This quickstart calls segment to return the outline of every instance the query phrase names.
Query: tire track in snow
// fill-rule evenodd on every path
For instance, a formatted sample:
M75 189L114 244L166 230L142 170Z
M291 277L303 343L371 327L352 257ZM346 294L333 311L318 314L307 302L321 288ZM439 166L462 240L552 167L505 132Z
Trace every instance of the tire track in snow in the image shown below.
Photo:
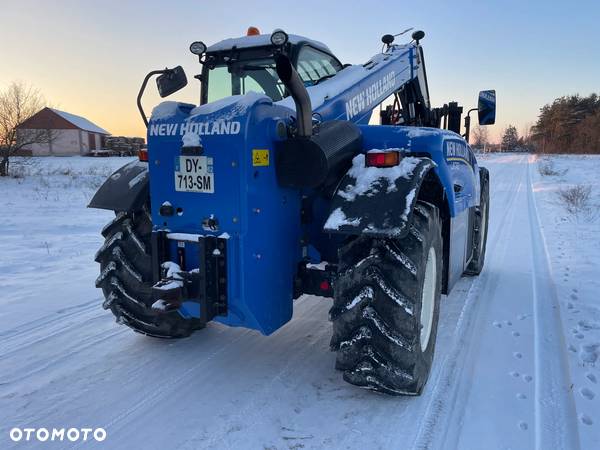
M318 345L323 335L327 333L329 335L331 332L330 328L317 330L311 336L314 345L301 345L307 342L299 340L295 344L301 346L300 350L296 352L288 352L291 356L283 366L267 381L256 391L251 392L249 397L244 399L246 404L229 419L225 427L216 434L213 434L209 441L202 446L204 448L217 448L219 442L223 442L229 432L230 425L243 419L245 429L253 429L255 425L263 423L267 420L267 415L262 411L256 409L257 401L272 396L269 392L276 382L283 380L285 376L295 370L298 360L305 360L305 355L314 351L314 347ZM182 449L195 448L191 445L206 430L200 429L199 431L188 437L187 442L178 447ZM300 331L304 331L304 327L300 327ZM274 439L280 436L273 436ZM303 298L306 300L307 296Z
M468 347L473 344L474 319L481 310L481 301L477 301L480 293L491 284L497 284L498 275L490 272L484 268L482 274L475 278L468 291L456 327L454 340L450 349L445 355L441 370L433 386L432 391L413 444L413 448L423 449L452 447L447 442L446 435L451 428L450 421L460 422L462 417L462 411L457 411L455 407L457 403L457 395L462 388L468 388L460 385L467 381L460 378L461 373L469 362L465 361ZM493 237L492 247L488 249L488 257L486 263L489 267L490 259L499 260L503 259L509 244L507 221L513 221L516 213L513 207L521 189L524 184L523 179L526 173L522 173L516 186L510 191L506 211L512 211L512 214L503 214L500 222L495 224L494 232L487 235ZM493 196L490 201L496 203Z
M534 346L536 379L535 390L535 427L536 449L571 449L575 450L580 448L576 410L572 394L565 342L556 288L553 281L550 260L537 209L531 181L531 159L527 173L528 209L532 247L532 260L533 274L532 278L533 292L534 329L535 339Z
M101 330L83 339L79 338L73 341L76 342L69 349L61 348L59 356L43 361L34 361L28 366L24 367L12 366L13 373L18 372L20 376L7 380L3 378L0 380L0 386L2 385L22 382L41 372L45 372L53 367L58 366L67 360L74 356L84 352L89 349L108 340L123 334L130 330L119 327L112 331Z
M216 356L225 351L251 332L251 330L243 331L236 337L216 349L204 358L181 373L179 375L169 379L168 383L164 380L159 384L157 384L150 389L149 395L143 396L143 400L137 402L133 405L124 410L110 421L104 425L104 429L113 429L113 426L119 422L122 427L126 418L127 418L143 407L151 407L157 404L163 398L168 395L171 391L179 389L182 383L187 379L196 371Z
M247 329L235 329L224 327L220 334L228 338L235 332L240 333L226 342L217 342L219 346L208 355L178 375L167 380L162 379L159 383L144 387L145 392L138 394L141 399L125 409L119 414L115 416L103 426L114 437L132 423L136 423L142 419L137 411L150 411L158 404L170 396L176 391L180 390L182 386L189 385L197 376L198 370L214 359L232 350L236 352L240 349L235 345L241 342L250 342L246 337L255 331ZM177 410L179 405L166 406L164 403L160 408L170 411ZM194 437L186 436L184 442L177 447L185 446L190 442L194 442ZM305 296L295 302L296 306L305 302L307 297ZM275 381L281 374L276 374L270 382ZM203 430L199 430L191 436L200 435ZM255 342L251 345L261 345ZM221 436L225 436L225 430Z
M101 309L101 302L99 298L93 299L95 300L78 305L62 309L53 313L32 321L28 322L10 330L0 333L0 340L5 351L8 346L9 350L0 354L0 359L13 351L9 348L12 343L12 348L28 346L39 341L41 334L45 338L64 331L69 328L77 326L82 323L76 320L65 325L64 321L68 319L77 319L81 316L93 311L98 311L97 317L100 317L106 313ZM48 335L47 330L52 330L55 326L57 331Z
M107 313L101 309L99 302L95 301L95 307L91 307L72 313L67 316L62 316L37 325L29 329L24 332L14 336L8 342L3 342L3 346L5 350L0 356L1 361L13 354L22 352L25 349L39 343L44 342L51 338L58 337L73 329L79 329L90 322L107 317ZM81 317L87 314L91 316L87 318ZM67 324L61 321L68 319Z
M0 338L5 342L44 327L44 326L64 319L64 318L77 315L94 308L95 305L100 305L100 299L98 298L91 301L65 308L37 319L18 326L12 329L0 332Z

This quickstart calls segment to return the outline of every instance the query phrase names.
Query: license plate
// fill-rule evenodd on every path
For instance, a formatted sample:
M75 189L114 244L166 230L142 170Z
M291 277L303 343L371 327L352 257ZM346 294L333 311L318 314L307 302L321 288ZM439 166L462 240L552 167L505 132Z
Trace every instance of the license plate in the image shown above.
M213 158L204 156L179 156L175 162L175 191L207 193L214 193L214 185Z

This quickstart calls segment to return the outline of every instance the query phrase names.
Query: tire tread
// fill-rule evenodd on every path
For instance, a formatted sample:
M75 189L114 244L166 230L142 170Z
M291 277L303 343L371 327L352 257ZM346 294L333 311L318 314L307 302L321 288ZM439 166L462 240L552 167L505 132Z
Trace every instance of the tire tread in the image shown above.
M335 286L334 302L329 315L334 327L330 348L337 352L336 368L342 371L344 380L355 385L392 395L419 394L428 376L429 366L424 376L420 356L420 310L416 310L415 298L419 298L422 257L429 236L435 232L439 233L439 243L441 247L441 226L437 209L434 205L419 200L415 207L408 233L404 238L398 241L360 236L348 242L339 249L338 276Z

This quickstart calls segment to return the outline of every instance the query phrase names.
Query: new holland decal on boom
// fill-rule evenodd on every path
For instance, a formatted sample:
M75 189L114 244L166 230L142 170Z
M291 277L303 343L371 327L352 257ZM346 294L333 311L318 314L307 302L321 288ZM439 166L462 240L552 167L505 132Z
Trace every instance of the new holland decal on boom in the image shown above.
M453 101L438 108L431 107L422 47L423 31L415 31L409 43L396 44L394 35L383 35L383 51L360 65L342 64L325 44L278 30L264 36L251 27L247 36L225 40L208 47L199 41L189 47L199 60L200 105L163 101L147 119L141 101L148 80L155 75L160 96L167 97L188 84L182 67L153 71L146 76L138 95L138 107L148 128L148 148L140 153L140 161L123 166L101 186L88 206L115 210L115 218L102 231L106 241L95 256L101 271L96 283L104 292L103 306L134 331L159 338L183 338L214 320L230 326L252 328L269 335L291 320L294 300L303 294L318 295L331 304L329 317L334 326L330 346L337 353L336 366L348 383L390 394L419 394L426 383L433 359L441 294L449 292L462 275L478 275L484 265L489 204L489 173L479 165L468 143L471 111L478 111L480 125L495 123L495 91L481 92L478 107L467 111L463 136L461 132L462 107ZM379 125L368 124L376 113Z

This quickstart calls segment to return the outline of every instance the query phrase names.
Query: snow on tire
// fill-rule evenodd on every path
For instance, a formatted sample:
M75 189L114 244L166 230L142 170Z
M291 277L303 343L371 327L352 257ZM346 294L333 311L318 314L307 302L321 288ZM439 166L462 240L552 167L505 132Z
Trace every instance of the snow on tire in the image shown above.
M330 311L330 319L333 323L332 350L337 352L336 369L343 371L343 379L352 384L393 395L407 394L414 395L420 394L427 380L432 364L438 322L442 275L442 250L441 227L437 207L419 200L415 208L409 233L402 239L385 239L362 236L355 238L340 249L338 268L339 272L335 287L334 304Z
M195 329L200 328L199 321L185 319L176 311L164 314L152 310L153 299L151 289L153 284L150 245L152 225L148 211L146 207L134 213L117 213L115 218L101 230L106 240L96 254L95 260L100 263L100 274L96 281L96 286L102 288L105 299L103 303L104 309L110 309L115 316L118 323L124 324L136 331L150 336L164 338L177 338L189 336Z

